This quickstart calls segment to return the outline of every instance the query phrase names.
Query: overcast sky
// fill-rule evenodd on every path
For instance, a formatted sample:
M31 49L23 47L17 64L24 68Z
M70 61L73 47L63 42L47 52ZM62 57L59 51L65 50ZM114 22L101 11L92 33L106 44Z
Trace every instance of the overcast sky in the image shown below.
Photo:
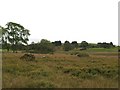
M66 40L70 41L76 41L80 42L82 41L86 41L90 43L105 42L112 42L117 45L118 43L118 1L120 0L0 0L0 25L4 26L6 23L11 21L14 22L18 23L22 25L26 28L30 30L31 35L30 38L30 42L35 41L33 42L37 42L43 39L47 39L51 41L60 40L63 42Z

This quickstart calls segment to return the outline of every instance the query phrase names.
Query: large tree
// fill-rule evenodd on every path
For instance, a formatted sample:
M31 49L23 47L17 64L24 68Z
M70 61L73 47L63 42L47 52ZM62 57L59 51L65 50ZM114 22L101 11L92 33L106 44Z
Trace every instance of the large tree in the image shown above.
M8 37L9 39L9 33L7 29L1 26L0 27L0 33L1 31L0 40L2 41L0 41L2 44L2 48L7 49L8 52L10 48L10 44L7 42L9 42Z
M29 30L25 29L22 25L12 22L8 22L6 25L7 28L6 29L8 33L7 35L7 39L11 45L11 50L12 48L13 52L17 51L17 45L20 44L27 44L27 41L29 41L28 36L30 35ZM4 36L4 35L3 34L3 36Z

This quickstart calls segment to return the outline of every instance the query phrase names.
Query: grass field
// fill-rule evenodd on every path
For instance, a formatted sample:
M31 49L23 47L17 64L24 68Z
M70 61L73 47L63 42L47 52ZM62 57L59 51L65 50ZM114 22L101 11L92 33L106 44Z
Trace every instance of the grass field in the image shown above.
M3 67L3 88L117 88L118 86L118 54L116 49L112 50L106 50L100 49L98 52L98 49L91 49L93 50L88 49L87 51L78 51L82 53L83 53L87 52L89 56L85 57L79 57L75 55L72 55L71 52L76 52L74 51L66 52L60 51L62 52L56 52L53 54L34 54L36 58L36 61L28 61L20 60L20 57L25 53L10 53L4 52L3 55L3 59L2 63ZM45 56L44 58L42 57Z

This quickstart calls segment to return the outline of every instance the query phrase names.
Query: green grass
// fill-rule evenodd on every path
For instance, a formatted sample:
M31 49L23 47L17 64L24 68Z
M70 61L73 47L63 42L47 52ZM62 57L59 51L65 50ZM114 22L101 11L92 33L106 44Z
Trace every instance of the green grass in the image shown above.
M89 57L79 57L75 55L70 55L72 54L70 53L75 51L72 51L68 52L58 53L52 54L34 54L37 62L31 61L31 62L18 59L24 54L22 53L6 53L8 52L3 53L3 79L2 77L3 83L3 88L117 88L118 86L118 58L116 52L100 52L102 51L97 52L95 51L91 53L91 52L82 51L85 53L85 52L89 54ZM42 56L46 56L46 58L42 58ZM82 53L81 50L80 53Z
M117 52L118 51L118 47L114 47L112 48L87 48L87 50L83 50L82 52L85 52L83 51L88 52ZM79 51L79 49L75 49L75 51Z
M87 49L87 52L114 52L118 51L118 48L116 47L112 48L91 48Z

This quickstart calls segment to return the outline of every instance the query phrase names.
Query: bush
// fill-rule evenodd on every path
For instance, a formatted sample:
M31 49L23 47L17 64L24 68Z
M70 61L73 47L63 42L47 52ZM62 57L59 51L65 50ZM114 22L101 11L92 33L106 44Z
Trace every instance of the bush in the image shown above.
M28 61L35 61L35 56L31 54L24 54L24 55L20 57L20 59Z
M89 54L88 53L78 52L72 52L71 55L75 55L79 57L89 57Z
M79 54L79 52L72 52L71 55L75 55Z
M49 41L45 39L42 39L40 43L34 43L29 45L29 52L31 53L35 53L48 54L48 53L52 54L55 50L54 49L54 45Z
M89 57L89 54L85 53L78 53L77 56L80 57Z
M65 41L64 45L63 46L64 51L68 51L73 49L73 48L69 41Z

